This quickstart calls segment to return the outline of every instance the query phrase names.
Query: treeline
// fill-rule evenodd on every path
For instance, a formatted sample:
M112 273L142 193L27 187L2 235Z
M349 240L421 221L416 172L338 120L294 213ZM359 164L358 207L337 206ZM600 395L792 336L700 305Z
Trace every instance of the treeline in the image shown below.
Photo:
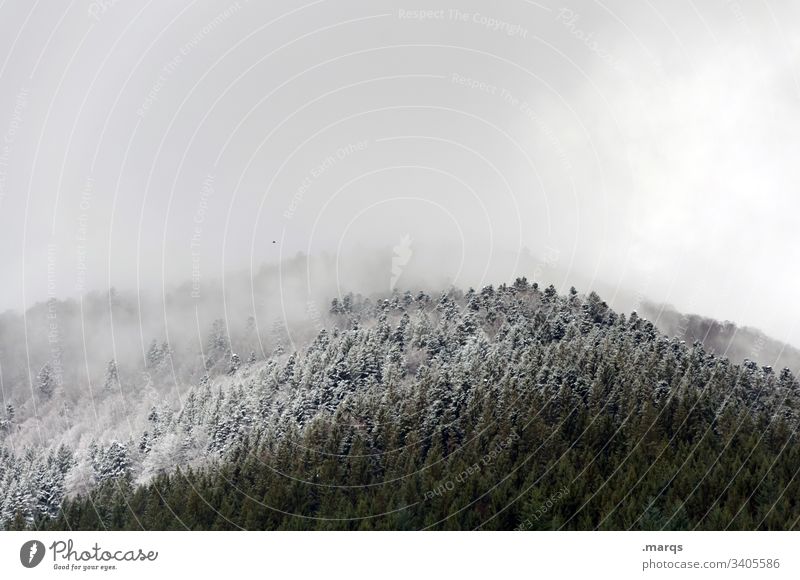
M748 327L740 327L729 321L722 322L702 316L681 313L668 305L659 305L645 301L641 305L641 314L653 321L661 331L670 336L678 336L690 343L700 341L707 350L735 361L740 361L747 358L764 362L780 368L800 369L800 350L778 340L769 337L759 330Z

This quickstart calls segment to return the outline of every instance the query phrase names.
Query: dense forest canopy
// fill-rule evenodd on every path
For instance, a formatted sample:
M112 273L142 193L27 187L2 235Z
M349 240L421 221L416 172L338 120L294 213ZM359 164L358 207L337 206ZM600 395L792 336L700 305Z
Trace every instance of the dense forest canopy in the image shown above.
M202 349L201 372L171 343L154 340L145 354L147 387L133 396L120 387L130 370L109 361L97 393L98 421L128 422L113 441L94 438L87 429L76 446L69 438L40 445L14 445L19 418L12 408L3 417L4 446L0 448L0 522L5 528L87 529L796 529L800 516L796 427L800 411L800 386L790 369L777 370L746 359L739 365L706 349L700 341L690 344L664 334L636 313L618 315L595 292L584 296L572 289L565 296L519 277L513 284L430 295L421 290L368 298L350 294L334 299L320 318L325 324L301 345L276 340L268 354L231 339L223 320L213 322ZM62 417L67 433L71 429L69 401L45 365L35 379L40 408ZM160 385L179 384L171 393ZM141 422L125 418L141 412Z

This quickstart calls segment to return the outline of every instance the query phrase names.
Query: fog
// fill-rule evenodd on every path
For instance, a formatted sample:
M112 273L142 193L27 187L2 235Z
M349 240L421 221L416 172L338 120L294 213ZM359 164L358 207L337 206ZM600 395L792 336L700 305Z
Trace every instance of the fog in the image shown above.
M209 321L219 315L237 326L254 314L261 334L292 310L308 319L308 305L343 292L500 283L520 275L586 291L596 287L611 304L627 310L646 300L760 329L780 340L800 345L793 294L800 288L800 275L794 255L800 179L800 7L796 3L584 2L477 2L408 4L393 2L177 2L145 4L130 2L33 3L11 0L0 8L0 267L0 308L21 312L49 298L74 299L113 287L140 302L116 336L135 353L155 337L205 335ZM246 282L268 264L278 281L268 289ZM181 316L197 307L203 318L199 333ZM109 335L97 334L98 361L108 359ZM296 255L312 256L320 267L297 268Z

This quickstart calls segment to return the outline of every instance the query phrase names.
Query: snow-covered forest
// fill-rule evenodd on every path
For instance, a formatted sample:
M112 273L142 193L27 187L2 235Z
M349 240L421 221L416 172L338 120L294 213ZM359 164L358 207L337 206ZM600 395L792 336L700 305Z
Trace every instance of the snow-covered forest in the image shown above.
M269 333L258 333L252 317L235 326L223 319L209 321L199 345L151 337L138 369L133 358L90 362L98 371L90 385L51 362L33 368L29 387L23 375L11 390L10 361L21 353L3 352L6 402L0 451L0 525L6 528L104 529L313 528L578 528L792 528L800 515L797 475L800 464L795 431L800 414L800 386L792 372L747 360L732 361L702 346L665 335L636 313L615 313L595 292L563 294L519 277L513 284L442 292L408 291L367 297L351 293L335 298L308 323L289 328L276 323ZM6 320L0 327L5 346L16 329ZM124 298L111 297L122 318L128 306Z

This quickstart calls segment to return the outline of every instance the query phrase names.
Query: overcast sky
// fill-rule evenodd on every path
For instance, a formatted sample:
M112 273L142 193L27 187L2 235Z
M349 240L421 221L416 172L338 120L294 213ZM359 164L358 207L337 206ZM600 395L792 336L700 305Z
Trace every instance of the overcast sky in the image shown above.
M797 219L800 213L800 4L792 1L629 2L491 1L458 3L361 1L179 2L7 0L0 7L0 308L22 309L50 296L62 298L109 287L154 289L255 267L303 253L336 255L345 272L378 248L394 248L394 260L373 275L391 285L436 274L462 285L501 282L531 270L520 271L519 252L574 281L674 304L678 309L758 327L783 340L799 344L797 295L800 290Z

